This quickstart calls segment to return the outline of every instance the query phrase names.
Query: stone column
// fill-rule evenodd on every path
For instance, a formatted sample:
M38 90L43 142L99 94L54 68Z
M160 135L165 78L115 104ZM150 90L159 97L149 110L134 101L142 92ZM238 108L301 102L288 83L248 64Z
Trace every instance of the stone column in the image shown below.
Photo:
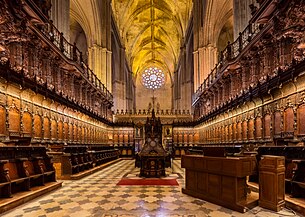
M217 63L217 48L211 45L207 45L198 49L198 50L193 53L194 55L194 90L195 92L208 76L213 68L214 68L216 63Z
M53 23L60 32L62 32L64 37L69 41L70 37L70 12L69 14L70 8L70 0L52 0L51 16L51 20L53 20Z
M198 51L194 51L196 52L193 52L194 64L194 91L196 92L200 86L201 85L200 80L199 65Z
M102 83L106 86L109 91L112 91L111 86L111 51L108 50L100 45L96 44L92 45L94 46L89 47L89 66L94 72Z
M202 83L203 82L202 69L201 71L202 65L201 61L202 59L202 54L199 54L199 50L202 46L202 41L203 23L203 5L204 5L203 1L199 0L194 0L193 3L193 30L194 50L193 54L194 62L194 91L196 91Z
M106 87L112 93L112 87L111 58L112 54L111 49L111 9L110 0L102 1L98 1L97 4L100 13L99 16L100 17L101 35L96 36L96 40L94 44L89 47L89 66L94 72L100 80Z
M254 0L233 0L233 11L234 35L234 39L235 41L238 37L239 36L239 32L242 32L248 24L250 19L252 18L251 11L249 5L252 4L257 5L256 1Z

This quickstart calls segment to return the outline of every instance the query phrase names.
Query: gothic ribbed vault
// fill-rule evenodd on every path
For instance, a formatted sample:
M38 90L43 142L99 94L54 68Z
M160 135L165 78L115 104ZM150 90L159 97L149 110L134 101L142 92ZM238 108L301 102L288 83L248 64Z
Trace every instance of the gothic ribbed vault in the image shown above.
M178 59L180 47L190 17L192 6L192 0L114 0L112 4L114 14L126 51L127 58L134 73L136 74L140 72L146 67L153 65L156 65L168 72L173 72Z

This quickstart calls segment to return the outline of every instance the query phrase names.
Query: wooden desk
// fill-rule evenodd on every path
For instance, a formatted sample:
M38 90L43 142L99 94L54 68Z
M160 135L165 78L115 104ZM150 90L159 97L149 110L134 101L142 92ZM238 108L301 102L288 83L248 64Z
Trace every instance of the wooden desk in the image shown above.
M186 168L186 181L185 188L181 189L183 193L235 210L241 212L246 212L248 208L252 208L258 205L258 193L254 197L254 193L248 194L249 190L246 181L246 177L255 173L256 167L256 161L255 157L213 157L194 155L186 155L182 157L182 168Z

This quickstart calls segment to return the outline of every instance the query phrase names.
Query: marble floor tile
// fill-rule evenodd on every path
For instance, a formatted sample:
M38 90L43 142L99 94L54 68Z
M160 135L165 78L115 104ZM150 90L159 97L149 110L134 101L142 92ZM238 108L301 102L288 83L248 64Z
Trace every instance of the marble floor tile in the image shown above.
M184 171L180 166L182 161L174 159L172 168L165 170L170 178L176 178L180 186L116 186L123 176L137 178L139 169L134 167L134 160L123 160L106 168L80 180L68 181L64 181L63 187L47 195L38 198L1 215L5 217L84 217L88 216L97 217L241 217L269 217L292 216L291 212L284 210L277 213L257 207L245 213L239 213L223 207L195 198L182 194L181 189L185 185L184 176Z

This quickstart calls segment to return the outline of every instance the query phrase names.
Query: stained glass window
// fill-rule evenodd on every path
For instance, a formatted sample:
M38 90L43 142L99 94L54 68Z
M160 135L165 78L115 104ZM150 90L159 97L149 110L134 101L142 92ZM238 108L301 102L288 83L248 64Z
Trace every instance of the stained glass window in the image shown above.
M145 69L145 70L142 75L142 82L145 87L151 89L157 89L163 86L163 85L165 81L165 76L162 70L156 67L152 67Z

